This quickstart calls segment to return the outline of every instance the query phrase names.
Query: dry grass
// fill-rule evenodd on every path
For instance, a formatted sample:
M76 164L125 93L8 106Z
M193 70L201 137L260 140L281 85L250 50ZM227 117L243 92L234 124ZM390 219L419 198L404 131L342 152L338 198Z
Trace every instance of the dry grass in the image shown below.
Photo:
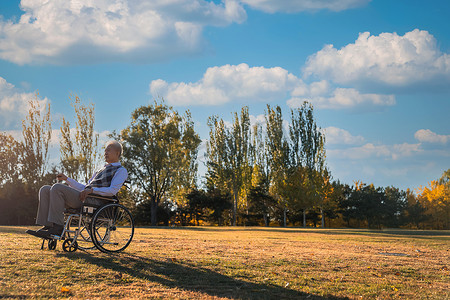
M100 298L251 299L318 299L322 298L379 299L450 299L450 232L430 232L391 230L383 231L262 228L222 228L212 227L190 228L139 228L131 245L125 252L117 255L107 255L95 250L87 252L64 253L59 244L56 251L40 251L40 240L25 234L23 227L0 227L0 298Z

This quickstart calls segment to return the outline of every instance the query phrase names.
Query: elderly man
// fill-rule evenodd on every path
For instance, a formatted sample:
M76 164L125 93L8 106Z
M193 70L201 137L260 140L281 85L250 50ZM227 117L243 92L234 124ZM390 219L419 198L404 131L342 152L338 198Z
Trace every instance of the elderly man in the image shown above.
M96 171L86 185L79 183L75 180L61 173L57 175L57 179L66 181L68 185L57 183L52 186L47 185L42 187L39 192L39 205L37 215L36 224L44 226L37 231L29 230L25 231L32 235L43 238L49 238L52 236L61 236L64 226L64 211L65 207L74 208L80 208L88 195L93 193L103 196L113 196L118 192L127 178L128 174L126 169L119 162L122 152L122 145L116 141L109 141L105 147L104 156L106 163L100 170Z

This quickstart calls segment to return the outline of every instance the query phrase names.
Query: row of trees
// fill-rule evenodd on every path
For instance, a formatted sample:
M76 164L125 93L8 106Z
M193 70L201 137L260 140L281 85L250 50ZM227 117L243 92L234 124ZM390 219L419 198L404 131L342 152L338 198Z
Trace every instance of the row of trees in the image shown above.
M99 161L98 135L94 130L95 121L93 104L87 105L82 104L80 98L76 96L70 97L71 104L74 109L76 122L73 129L65 118L62 118L60 146L60 165L49 165L49 149L52 138L52 124L50 104L42 105L38 100L38 94L34 99L29 100L29 111L22 123L22 139L16 139L5 133L0 133L0 224L33 224L38 203L38 191L42 185L55 183L55 175L61 171L66 173L71 177L81 181L87 181Z
M36 99L32 99L29 103L30 107L29 113L22 123L22 140L18 141L9 135L0 132L0 219L3 224L29 224L33 221L37 206L36 197L36 193L40 185L48 180L48 153L51 136L51 122L50 105L41 107L38 101L36 94Z
M130 189L121 189L122 201L130 208L139 223L152 225L163 224L197 225L204 224L233 225L290 225L342 227L366 227L373 228L407 226L418 228L450 229L450 197L449 170L442 178L419 190L417 194L392 187L381 188L357 182L352 186L333 181L325 163L325 137L316 123L312 106L306 102L299 108L290 111L289 120L283 117L281 107L267 105L263 122L251 124L248 107L243 107L239 113L234 113L230 124L216 115L208 118L209 134L205 152L207 172L203 184L199 184L197 156L201 140L195 130L189 110L181 114L161 101L137 109L132 113L130 125L118 133L112 132L111 137L122 141L124 146L123 163L129 171ZM48 165L48 151L52 132L50 106L39 107L37 100L31 101L29 114L23 122L22 142L6 134L0 134L0 220L5 224L17 224L32 223L37 205L37 191L42 184L52 184L57 169L82 182L86 182L100 161L99 135L95 131L95 112L93 104L84 105L77 96L70 98L75 114L75 124L71 125L64 117L60 128L60 162L57 167Z
M302 211L306 214L306 210L315 207L322 207L322 201L325 197L329 183L329 174L325 166L324 136L317 126L313 116L313 108L305 102L302 107L291 111L291 121L286 127L283 119L282 112L279 106L273 107L267 106L264 124L256 123L251 127L249 115L247 107L242 108L240 115L234 114L232 125L227 127L225 121L216 116L209 117L210 136L207 146L207 164L208 170L206 178L208 190L219 190L232 195L232 225L244 223L236 217L245 213L249 214L251 203L249 199L274 202L283 212L283 225L287 226L287 211ZM263 214L266 220L270 219L269 208Z
M409 190L403 191L393 187L376 187L372 184L357 182L352 186L335 181L331 183L330 192L320 208L316 206L306 210L290 210L286 211L284 205L280 204L272 195L259 187L251 188L247 196L248 210L238 210L237 217L241 224L251 226L260 225L267 226L271 225L282 226L286 223L293 226L332 227L372 228L376 229L387 228L438 229L450 229L449 219L450 213L450 188L447 183L439 183L444 180L448 181L450 169L443 174L440 180L432 181L429 186L419 189L418 195ZM162 224L200 225L204 224L231 225L233 221L232 209L234 198L231 193L221 193L216 189L192 189L186 196L187 203L184 207L161 206L160 220ZM145 221L144 215L140 215L141 221Z

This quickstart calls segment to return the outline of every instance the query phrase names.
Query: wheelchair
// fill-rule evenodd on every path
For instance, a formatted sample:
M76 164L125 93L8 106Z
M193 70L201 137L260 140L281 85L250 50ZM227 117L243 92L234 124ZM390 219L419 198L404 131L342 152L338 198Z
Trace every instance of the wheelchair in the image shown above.
M44 250L44 244L47 239L48 250L55 250L57 245L58 241L62 242L62 249L66 252L74 252L79 249L84 250L97 249L106 253L111 253L123 251L131 243L134 233L134 221L132 216L128 209L119 203L119 199L115 196L111 197L106 197L94 194L90 194L86 199L81 208L77 209L68 208L65 212L65 220L64 229L61 236L52 236L52 238L44 239L40 248Z

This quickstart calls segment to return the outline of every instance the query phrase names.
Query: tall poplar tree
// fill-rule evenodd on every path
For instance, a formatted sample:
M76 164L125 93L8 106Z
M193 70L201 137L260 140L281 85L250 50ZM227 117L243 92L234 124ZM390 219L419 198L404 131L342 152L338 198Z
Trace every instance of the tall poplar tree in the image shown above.
M77 95L71 100L71 104L74 109L76 119L75 128L71 128L70 122L63 117L62 124L60 129L62 137L60 143L60 158L62 167L68 176L77 180L87 182L92 175L99 161L100 156L98 143L99 139L99 134L95 132L95 107L93 103L86 105L82 104L81 100Z
M306 226L306 210L316 206L320 208L322 215L322 224L324 224L323 213L323 203L325 196L329 189L329 179L324 177L329 177L329 173L325 167L325 151L324 146L325 138L314 118L313 108L310 103L304 102L300 108L291 110L291 121L289 126L290 148L290 164L289 169L291 174L289 177L290 194L289 196L291 205L303 211L303 225Z
M48 155L49 145L52 133L51 125L50 106L49 102L46 106L42 107L37 99L38 95L36 93L36 100L29 100L29 109L28 114L22 122L22 131L23 139L21 153L21 165L22 177L28 185L34 189L38 189L45 174L48 170Z
M265 147L268 164L268 176L271 194L276 199L283 210L283 222L284 226L287 226L287 215L288 205L285 190L285 184L287 177L287 172L289 165L289 146L283 131L283 121L281 108L277 105L274 109L267 105L267 109L265 117L266 119L266 143Z
M215 116L209 118L208 123L210 130L210 139L207 145L208 169L208 180L212 182L214 186L220 189L225 189L231 192L233 196L233 209L232 222L233 226L237 226L237 213L239 204L246 206L242 201L246 194L244 190L247 186L249 189L251 182L251 171L250 158L251 154L250 121L248 107L243 107L240 114L234 112L233 122L231 128L226 128L224 121Z

